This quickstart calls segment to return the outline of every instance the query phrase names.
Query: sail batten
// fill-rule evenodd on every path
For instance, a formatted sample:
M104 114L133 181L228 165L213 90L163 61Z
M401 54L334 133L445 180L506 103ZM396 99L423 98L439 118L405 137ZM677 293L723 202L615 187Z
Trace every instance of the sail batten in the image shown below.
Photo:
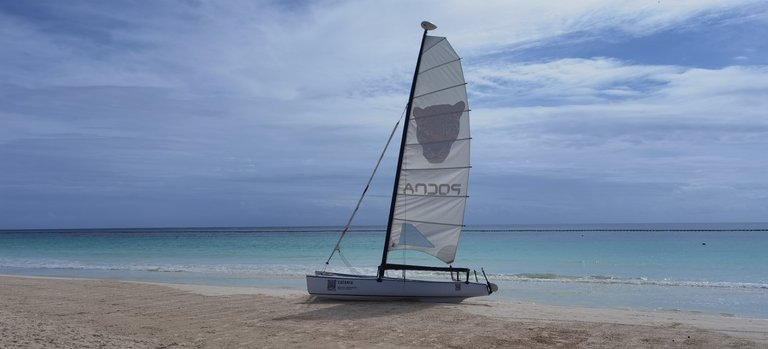
M441 66L456 62L461 60L461 58L456 58L456 59L446 62L436 66L432 67L428 69L423 69L425 70L420 71L420 73L425 73L431 70L441 67Z
M454 88L461 87L466 85L466 81L465 83L458 84L453 86L449 86L444 88L428 92L415 96L414 99L420 98L425 96L440 92Z
M441 112L439 113L422 115L421 117L422 119L437 116L441 116L453 113L451 112ZM469 112L470 110L471 109L466 109L462 112Z
M405 194L402 196L415 196L413 197L422 196L428 196L438 198L466 198L470 196L464 195L458 195L450 196L446 195L430 194L420 194L422 195L414 194Z
M434 47L441 43L442 41L446 41L448 40L444 37L428 36L426 37L429 38L440 39L436 42L430 43L429 46L424 48L423 52L425 52L425 53L429 51Z
M396 217L395 218L395 219L400 221L414 223L422 223L439 225L452 226L457 226L464 227L464 225L462 224L448 223L436 222L432 222L413 220L404 219Z
M472 167L470 166L462 166L460 167L453 167L433 168L412 168L404 169L401 171L424 171L443 170L468 169Z
M469 108L464 77L460 59L446 38L425 35L415 78L403 143L403 153L398 167L397 182L386 251L403 249L420 251L431 255L446 263L453 263L463 222L467 195L470 153Z

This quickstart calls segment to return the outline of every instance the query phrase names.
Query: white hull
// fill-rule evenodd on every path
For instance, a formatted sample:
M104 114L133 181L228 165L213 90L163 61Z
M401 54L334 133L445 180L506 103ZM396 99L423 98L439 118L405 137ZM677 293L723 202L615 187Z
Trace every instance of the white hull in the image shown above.
M486 296L496 289L496 285L475 282L457 281L433 281L396 278L384 278L379 282L376 276L362 276L322 272L318 272L314 275L307 275L307 289L310 295L323 298L349 300L409 300L443 302L460 302L469 297Z

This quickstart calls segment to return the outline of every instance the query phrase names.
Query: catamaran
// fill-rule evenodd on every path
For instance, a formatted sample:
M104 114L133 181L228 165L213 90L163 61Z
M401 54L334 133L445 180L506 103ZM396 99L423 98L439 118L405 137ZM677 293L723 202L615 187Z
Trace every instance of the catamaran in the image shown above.
M497 286L489 281L481 268L484 281L479 281L476 270L472 282L469 268L458 268L453 266L464 218L469 170L470 143L468 98L460 58L445 37L426 35L437 27L433 24L425 21L420 24L424 31L406 109L395 179L381 262L376 275L359 275L320 271L306 277L308 294L325 298L364 300L405 299L450 302L460 302L469 297L489 295L497 290ZM394 250L415 250L431 255L449 266L445 267L399 264L388 262L388 253ZM406 271L430 272L451 275L449 280L429 280L406 278ZM353 213L332 253L340 250L339 246L352 221ZM389 270L402 270L402 277L387 276Z

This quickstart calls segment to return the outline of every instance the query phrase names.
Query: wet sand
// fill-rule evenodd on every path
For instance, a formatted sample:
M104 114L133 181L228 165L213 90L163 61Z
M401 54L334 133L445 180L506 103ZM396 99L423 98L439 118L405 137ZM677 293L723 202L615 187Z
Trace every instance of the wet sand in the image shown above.
M768 348L768 320L686 312L648 311L568 307L494 301L490 298L465 301L461 304L437 304L406 302L337 302L316 300L299 291L186 285L169 285L101 280L0 276L0 348L426 348L551 348Z

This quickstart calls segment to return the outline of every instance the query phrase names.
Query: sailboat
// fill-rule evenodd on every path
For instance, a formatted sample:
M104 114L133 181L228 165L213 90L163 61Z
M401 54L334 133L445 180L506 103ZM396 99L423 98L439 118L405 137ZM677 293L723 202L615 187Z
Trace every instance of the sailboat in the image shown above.
M370 300L401 299L448 302L460 302L469 297L489 295L497 290L497 286L489 281L481 268L484 281L479 281L476 270L472 281L469 268L458 268L453 266L464 218L469 170L469 112L465 81L459 57L445 37L426 35L437 27L433 24L425 21L420 24L424 31L406 109L396 173L381 262L376 275L359 275L320 271L306 277L308 293L313 296L337 299ZM441 267L389 263L388 253L395 250L415 250L431 255L449 266ZM427 280L406 278L406 270L451 275L445 280ZM386 271L402 271L402 277L388 276ZM342 237L349 227L349 222L342 232ZM333 252L340 251L338 242Z

